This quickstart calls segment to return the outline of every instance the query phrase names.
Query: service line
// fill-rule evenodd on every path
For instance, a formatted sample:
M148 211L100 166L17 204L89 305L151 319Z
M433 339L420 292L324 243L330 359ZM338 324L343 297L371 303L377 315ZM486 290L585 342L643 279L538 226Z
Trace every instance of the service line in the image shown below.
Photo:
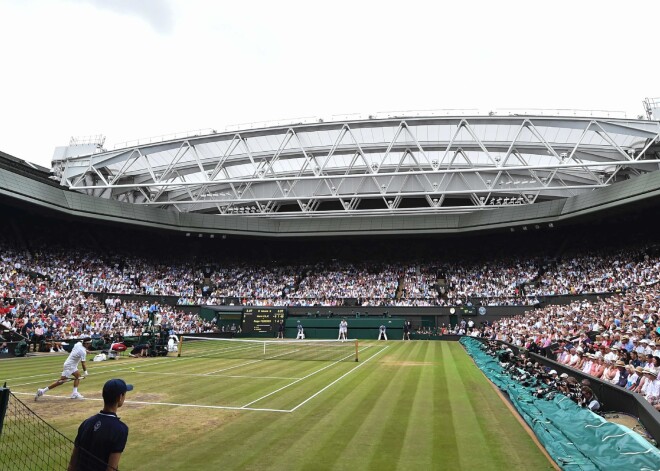
M234 406L226 406L204 405L180 403L159 402L141 401L131 401L127 400L123 403L126 405L134 404L143 405L150 405L176 407L178 407L212 409L227 410L236 410L259 411L266 412L289 413L292 411L287 410L260 408L250 408ZM98 398L70 399L70 396L62 396L48 395L47 398L65 399L69 401L96 401L100 402L104 399ZM31 393L16 392L15 395L20 395L35 396Z

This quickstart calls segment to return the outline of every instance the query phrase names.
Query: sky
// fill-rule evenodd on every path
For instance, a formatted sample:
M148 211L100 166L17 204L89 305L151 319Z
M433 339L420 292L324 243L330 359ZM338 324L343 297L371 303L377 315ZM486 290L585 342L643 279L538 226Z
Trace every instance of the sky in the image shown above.
M0 0L0 151L49 168L55 146L67 145L71 136L106 135L106 148L135 139L201 129L225 130L229 125L302 117L329 117L357 113L363 115L396 110L476 109L481 111L523 108L601 110L623 111L630 118L643 114L642 99L660 96L660 30L655 21L660 15L658 0L624 2L606 0L502 1L407 1L335 0L331 2L170 0Z

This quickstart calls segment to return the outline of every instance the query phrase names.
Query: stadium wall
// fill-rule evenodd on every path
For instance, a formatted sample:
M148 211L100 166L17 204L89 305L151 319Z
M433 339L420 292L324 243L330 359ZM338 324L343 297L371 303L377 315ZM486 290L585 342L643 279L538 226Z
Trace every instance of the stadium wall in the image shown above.
M394 319L390 318L384 319L348 319L348 337L362 339L378 339L379 329L381 325L386 325L386 332L390 340L400 340L403 335L403 329L404 319ZM288 318L285 323L285 336L288 338L295 338L297 334L297 326L299 321L303 326L306 338L313 339L337 339L338 335L339 322L339 318L333 319L310 318L306 319L296 318Z

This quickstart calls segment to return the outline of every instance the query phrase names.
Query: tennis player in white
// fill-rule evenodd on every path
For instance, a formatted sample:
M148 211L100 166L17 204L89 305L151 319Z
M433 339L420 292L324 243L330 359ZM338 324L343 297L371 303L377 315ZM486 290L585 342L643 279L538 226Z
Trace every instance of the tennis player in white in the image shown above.
M304 331L302 324L301 325L300 321L297 321L297 334L296 339L303 339L305 338Z
M338 340L347 340L347 332L348 324L345 318L340 323Z
M88 375L86 364L86 355L92 339L86 338L81 341L77 342L72 349L67 359L64 363L63 370L60 378L45 388L36 390L35 401L42 396L48 391L57 387L68 381L70 376L74 376L73 389L71 399L81 399L85 397L78 392L78 388L80 381L81 374L78 368L78 363L82 364L84 377Z

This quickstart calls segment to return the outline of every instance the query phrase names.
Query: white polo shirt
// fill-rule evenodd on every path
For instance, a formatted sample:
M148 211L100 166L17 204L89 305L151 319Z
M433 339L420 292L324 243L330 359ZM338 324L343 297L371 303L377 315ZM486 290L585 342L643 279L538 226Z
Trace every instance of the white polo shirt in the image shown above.
M64 364L65 370L67 367L72 368L77 368L79 361L86 361L86 355L87 351L84 346L82 342L77 342L74 346L72 350Z

